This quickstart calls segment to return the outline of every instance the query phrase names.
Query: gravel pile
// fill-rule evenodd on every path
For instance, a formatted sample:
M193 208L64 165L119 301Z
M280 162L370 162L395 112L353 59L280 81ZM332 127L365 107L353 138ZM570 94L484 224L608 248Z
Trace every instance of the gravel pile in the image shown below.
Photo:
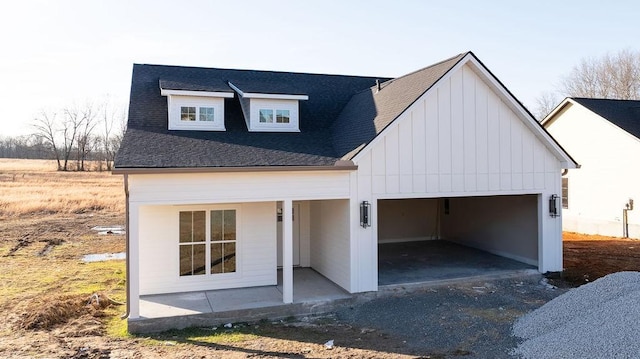
M520 318L513 326L513 335L526 340L512 352L524 358L640 358L640 272L620 272L612 274L570 291L552 300L538 309Z

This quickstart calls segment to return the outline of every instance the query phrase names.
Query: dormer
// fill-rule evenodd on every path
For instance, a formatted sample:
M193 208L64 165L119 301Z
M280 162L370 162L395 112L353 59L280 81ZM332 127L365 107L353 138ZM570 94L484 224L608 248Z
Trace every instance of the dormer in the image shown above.
M284 88L280 88L273 84L259 84L252 82L232 81L227 83L239 96L241 106L247 127L250 132L300 132L299 121L299 101L304 100L308 100L308 95L292 93Z
M199 85L172 81L160 80L160 85L161 95L167 97L168 105L168 130L175 130L218 131L225 131L224 98L233 98L234 94L232 90L222 82L203 85Z

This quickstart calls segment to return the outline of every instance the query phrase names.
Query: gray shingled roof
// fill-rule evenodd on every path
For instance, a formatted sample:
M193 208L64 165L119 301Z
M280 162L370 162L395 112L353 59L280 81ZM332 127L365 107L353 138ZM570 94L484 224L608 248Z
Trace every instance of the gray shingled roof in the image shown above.
M340 158L350 158L361 148L375 137L466 55L465 53L396 79L385 78L243 70L149 65L134 65L132 79L128 127L115 162L116 168L245 167L262 166L333 166ZM227 82L231 82L243 91L282 94L305 94L310 98L299 102L300 133L248 132L238 97L225 99L225 125L227 130L223 132L185 131L168 131L167 99L160 94L160 88L200 91L230 91ZM377 91L375 80L381 81L381 89Z
M375 86L353 96L334 124L333 129L333 136L334 146L339 156L348 159L352 158L356 153L372 140L443 76L468 53L464 53L401 77L382 83L379 90Z
M591 98L570 98L574 101L578 103L607 120L636 137L640 139L640 101L636 100L595 99Z

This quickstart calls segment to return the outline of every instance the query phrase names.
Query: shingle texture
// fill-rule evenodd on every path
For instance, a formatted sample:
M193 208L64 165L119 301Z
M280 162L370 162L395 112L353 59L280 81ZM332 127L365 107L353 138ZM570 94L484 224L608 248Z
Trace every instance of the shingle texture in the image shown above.
M578 103L607 120L636 137L640 139L640 101L636 100L593 99L591 98L572 98L572 100Z
M115 161L116 168L244 167L263 166L333 166L340 158L349 159L376 136L461 59L467 54L460 55L407 75L394 79L385 78L224 69L150 65L134 65L129 110L128 128ZM160 88L184 90L230 92L229 81L243 91L276 94L307 94L310 99L299 101L300 133L248 132L238 96L225 99L225 131L168 131L167 99L160 94ZM376 80L381 82L379 91L376 85Z

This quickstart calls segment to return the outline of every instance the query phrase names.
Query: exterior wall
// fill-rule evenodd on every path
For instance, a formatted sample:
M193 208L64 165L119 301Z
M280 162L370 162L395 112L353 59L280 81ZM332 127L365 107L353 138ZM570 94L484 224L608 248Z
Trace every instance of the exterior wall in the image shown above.
M575 104L557 114L553 121L547 124L547 129L575 159L582 167L578 170L570 170L567 176L569 185L568 202L569 208L563 210L563 227L566 231L622 237L622 211L629 198L640 201L640 167L634 164L635 159L640 158L640 140L580 105ZM640 208L628 212L630 238L640 238Z
M371 228L363 228L353 223L352 234L357 241L352 246L352 253L358 253L353 260L357 291L377 290L377 239L379 214L377 200L386 199L459 197L534 194L546 199L553 194L561 195L561 161L553 154L520 115L514 111L513 103L506 100L468 63L447 76L412 105L362 152L353 159L359 169L353 176L353 191L358 194L351 206L352 216L358 216L360 203L366 200L372 204ZM539 271L557 271L562 269L561 219L548 216L548 199L538 203L538 234L540 239Z
M311 267L346 290L351 292L350 232L349 200L333 200L331 201L312 201L310 211L312 220L311 225L311 232L310 255Z
M349 198L350 192L350 182L349 171L328 171L284 172L258 172L178 174L155 174L129 175L130 202L144 204L169 204L228 203L270 201L278 201L287 198L295 200Z
M449 214L442 214L442 238L534 265L537 264L538 254L538 196L534 195L519 196L462 197L449 199Z
M213 205L177 206L141 206L139 212L139 239L140 295L176 292L257 286L277 284L276 269L276 253L275 202L261 202L257 203ZM234 207L237 211L237 245L236 272L215 275L179 276L179 259L178 250L179 228L179 211L186 210L228 209Z
M439 226L438 207L438 199L404 199L402 200L383 200L378 203L378 243L437 239Z

